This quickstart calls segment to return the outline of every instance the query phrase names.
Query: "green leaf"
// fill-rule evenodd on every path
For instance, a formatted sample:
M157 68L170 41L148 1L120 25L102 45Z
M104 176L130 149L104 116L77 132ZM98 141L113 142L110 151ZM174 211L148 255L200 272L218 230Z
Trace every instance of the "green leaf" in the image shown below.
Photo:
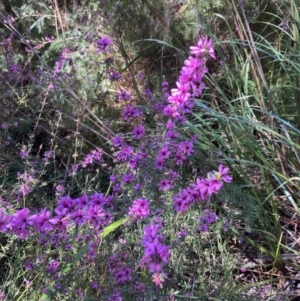
M124 224L127 220L127 218L123 218L119 220L114 222L108 226L104 229L100 236L102 238L106 237L107 235L114 231L119 227Z
M40 301L44 301L49 300L48 297L48 295L46 294L44 294L40 297Z

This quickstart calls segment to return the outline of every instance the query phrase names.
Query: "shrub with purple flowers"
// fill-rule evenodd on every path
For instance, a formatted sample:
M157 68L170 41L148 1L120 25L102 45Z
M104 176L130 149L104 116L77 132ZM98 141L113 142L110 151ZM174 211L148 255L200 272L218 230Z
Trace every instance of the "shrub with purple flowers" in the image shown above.
M37 4L24 4L15 17L33 20L26 40L20 32L14 17L8 15L2 21L7 31L0 42L0 85L0 90L11 91L4 98L5 108L0 114L1 186L0 209L0 281L1 285L0 300L63 300L102 300L119 301L140 300L181 300L241 296L242 300L251 300L239 291L239 280L234 276L245 265L238 261L242 256L239 252L234 260L228 260L230 247L239 237L234 223L237 219L230 204L230 191L238 189L233 182L241 176L231 168L233 162L207 149L204 153L198 150L205 139L200 130L193 128L194 119L202 104L201 99L214 94L217 87L212 87L209 72L219 58L212 38L203 35L186 48L188 54L178 49L179 45L173 47L182 57L178 60L180 67L172 76L154 75L139 63L140 53L135 57L128 53L123 38L118 35L119 25L114 23L123 11L135 9L127 6L127 1L119 1L110 7L110 1L100 1L91 11L74 1L70 20L62 12L72 4L54 3L55 27L48 22L52 33L42 37L44 20L53 14L47 4L39 17L30 14L42 12ZM163 30L166 35L171 29L165 14ZM18 50L17 45L21 40L24 50ZM158 6L165 9L165 5L159 1ZM180 37L173 40L180 44Z

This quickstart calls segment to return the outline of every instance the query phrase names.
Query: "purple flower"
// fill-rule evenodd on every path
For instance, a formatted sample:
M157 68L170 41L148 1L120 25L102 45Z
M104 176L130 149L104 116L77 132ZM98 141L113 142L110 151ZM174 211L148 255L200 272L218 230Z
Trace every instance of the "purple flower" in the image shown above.
M54 274L56 271L60 263L59 262L55 260L51 260L47 269L50 274Z
M159 158L164 159L168 159L170 155L171 151L170 153L169 146L167 145L165 145L160 149L159 154Z
M76 292L76 294L79 298L83 298L83 292L79 289L78 289L74 292Z
M9 224L10 216L5 214L3 208L0 208L0 232L4 232L7 231L7 225Z
M6 295L0 290L0 300L5 300Z
M34 267L34 263L30 261L27 261L24 265L25 269L28 271L32 270Z
M164 237L160 232L162 227L162 221L159 217L149 225L144 228L144 235L142 239L142 243L145 248L144 255L141 261L143 266L147 266L152 274L158 272L163 272L163 266L167 263L171 253L168 246L163 245Z
M163 159L158 157L156 160L155 165L156 169L160 170L161 171L163 167L164 160Z
M57 209L61 210L66 209L67 209L69 213L73 208L75 204L75 201L69 196L64 196L62 197L58 200L58 204Z
M175 117L179 116L178 108L176 106L168 105L163 111L164 115L175 118Z
M207 178L208 188L208 195L211 195L218 192L223 186L223 183L221 182L217 179L213 177L212 177L208 179Z
M111 39L107 37L104 37L95 41L96 44L99 49L96 53L98 54L101 51L99 50L103 51L106 51L108 47L112 45L113 43Z
M89 208L88 213L88 219L92 225L96 228L102 225L103 221L105 217L105 213L103 209L99 206L96 205Z
M212 212L208 209L205 209L204 211L204 215L200 216L199 219L199 230L203 232L208 232L209 228L209 225L214 224L218 217L216 214L217 213Z
M161 190L165 191L169 190L172 186L171 182L169 181L171 180L165 179L161 181L158 185L158 188L161 192Z
M29 157L29 151L27 147L25 146L23 146L19 154L22 159L25 159Z
M134 175L130 172L128 173L123 175L122 178L123 183L129 183L135 180L135 179Z
M166 138L171 139L171 140L178 137L179 135L177 131L173 130L168 130L166 134Z
M211 212L209 209L205 209L204 211L205 215L205 218L208 224L213 224L217 219L218 218L215 212Z
M56 208L54 210L56 214L57 215L50 219L49 218L49 222L55 226L58 230L62 232L66 232L67 230L67 226L69 218L68 211L67 207L62 209Z
M214 174L214 175L216 178L225 182L232 182L233 178L229 175L228 176L229 170L229 168L228 167L224 167L221 163L218 168L219 172Z
M183 239L188 235L188 232L186 231L179 231L177 234L178 238Z
M141 184L138 183L134 185L134 190L136 191L140 189L141 188Z
M200 39L197 44L197 46L191 46L190 49L192 54L196 55L196 57L202 57L207 55L207 54L211 56L212 58L216 59L216 58L213 47L212 41L213 40L207 37L204 40Z
M191 185L194 191L199 192L202 200L207 200L209 184L207 180L205 179L201 179L197 178L195 183Z
M189 156L194 152L194 148L193 143L192 141L187 140L185 141L180 142L178 146L178 150L182 152L182 153L187 155Z
M144 126L140 125L136 125L138 126L135 126L132 132L132 136L136 139L140 139L144 136L145 132L145 130Z
M83 194L83 195L76 199L74 201L79 209L85 208L89 203L89 199L87 195L85 194Z
M138 80L144 81L145 79L145 78L142 72L139 71L137 74L137 77L140 79Z
M174 161L176 165L182 165L184 161L186 158L182 152L178 151L177 151L174 157Z
M71 172L67 175L69 176L73 176L76 175L77 170L78 172L79 165L77 164L72 164L71 168Z
M92 289L97 290L99 288L99 284L95 281L92 281L90 284L92 288Z
M25 239L30 235L30 233L27 228L29 224L28 222L29 216L29 209L27 208L23 208L25 209L19 210L11 217L11 222L6 226L11 229L11 231L20 237L20 238Z
M207 224L200 224L199 226L199 230L203 232L208 232L208 228Z
M33 215L28 218L28 224L34 227L35 231L37 232L41 231L42 232L53 230L53 227L51 223L50 222L51 212L46 210L48 209L46 208L45 208L41 210L40 214L35 214Z
M145 89L144 94L147 99L150 100L152 99L152 91L149 89Z
M130 160L133 154L133 148L130 146L124 145L123 147L117 155L117 159L124 162L125 161L126 161Z
M130 159L129 164L130 168L132 169L136 169L137 167L143 159L147 157L146 153L142 152L140 152L135 154L134 154L132 158Z
M65 189L63 185L58 185L55 187L56 195L62 195L65 191Z
M108 207L112 208L114 207L112 203L111 204L112 199L110 197L106 197L103 193L95 193L90 197L90 201L89 205L92 206L100 206L101 208Z
M71 215L71 219L73 219L76 225L80 225L84 224L88 217L87 213L86 211L82 209L78 209L78 210L72 213Z
M108 79L113 82L114 81L118 81L122 79L122 77L120 73L116 71L114 71L109 75Z
M43 156L43 160L44 162L48 162L49 160L50 159L54 157L54 150L49 150L51 151L45 151L44 155Z
M118 94L118 98L120 101L125 100L129 100L131 98L131 94L126 91L126 90L121 88Z
M128 214L136 219L140 219L144 217L147 217L150 213L150 202L146 199L142 199L140 198L134 201L133 201L132 205L129 209L129 213Z
M20 188L16 191L18 195L23 196L23 197L29 194L31 191L30 187L26 183L22 183L20 186Z
M174 209L178 212L184 212L188 210L191 202L192 202L191 193L190 195L190 190L186 189L183 189L181 192L176 195L173 199L174 205Z
M119 147L123 144L124 140L118 135L116 135L112 140L113 146L115 147Z
M134 107L135 106L127 105L126 106L122 113L122 116L125 121L129 121L130 119L135 118L141 116L142 112Z

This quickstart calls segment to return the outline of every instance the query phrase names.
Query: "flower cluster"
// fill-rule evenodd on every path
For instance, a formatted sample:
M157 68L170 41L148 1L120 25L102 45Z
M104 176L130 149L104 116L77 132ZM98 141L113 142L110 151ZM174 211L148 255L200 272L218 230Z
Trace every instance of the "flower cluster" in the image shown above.
M144 231L144 235L142 239L142 244L145 248L143 257L141 261L143 267L147 267L151 274L152 272L155 278L161 278L162 275L164 275L163 270L163 266L167 264L170 256L171 252L168 246L164 245L164 237L161 232L162 228L162 218L156 217L151 224L145 226ZM163 279L160 281L163 282Z
M208 72L208 70L205 66L205 59L207 55L215 58L214 50L212 46L212 41L207 38L204 40L199 40L196 46L190 47L192 53L195 57L191 56L186 60L184 61L184 65L180 72L180 75L176 84L177 88L171 89L171 95L167 96L168 104L164 110L164 114L179 121L184 122L184 114L190 113L193 106L192 97L197 97L201 95L203 90L205 86L202 80L203 80L204 74Z
M218 193L223 186L223 182L232 182L232 177L228 173L230 168L224 167L221 163L219 166L219 171L214 173L209 173L208 177L204 179L197 178L195 183L193 183L189 186L178 193L173 199L174 203L174 207L177 212L183 212L187 211L192 203L196 203L200 200L205 201L209 201L210 197L214 194Z
M132 272L131 268L127 266L128 255L126 253L122 252L123 253L117 253L111 256L108 261L108 270L111 276L117 285L118 284L124 284L128 282L132 279L132 275L131 277Z
M110 223L112 219L109 209L113 208L111 197L106 197L100 193L95 193L89 197L85 194L80 197L74 199L69 196L65 196L60 198L56 207L54 210L55 214L53 217L51 213L47 208L42 209L39 213L30 214L29 208L24 208L15 212L15 214L5 214L4 210L0 207L0 232L4 232L14 234L25 240L31 233L30 229L34 230L37 233L46 233L56 230L65 233L68 226L76 225L89 224L98 229Z
M103 154L103 150L99 148L96 150L92 150L81 163L82 167L84 167L84 168L91 164L92 164L96 161L100 162L102 158Z
M217 219L218 218L215 212L210 211L209 209L205 209L204 211L204 215L200 216L199 219L199 229L203 232L208 232L209 226L209 225L214 224Z
M139 219L147 217L150 213L150 203L147 199L143 199L141 198L136 200L134 200L132 205L129 209L129 216L134 218L135 219Z

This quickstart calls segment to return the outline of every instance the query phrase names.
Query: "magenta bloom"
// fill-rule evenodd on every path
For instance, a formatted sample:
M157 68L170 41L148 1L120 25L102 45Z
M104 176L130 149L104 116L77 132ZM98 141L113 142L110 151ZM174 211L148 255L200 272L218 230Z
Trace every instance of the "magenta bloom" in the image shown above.
M140 199L135 200L132 205L129 209L129 216L135 217L136 219L140 219L144 217L147 217L150 213L150 202L146 199L138 198Z
M216 59L215 53L213 47L212 39L211 39L207 37L204 40L200 39L197 44L197 46L191 46L190 49L192 54L196 55L196 57L202 57L206 56L206 54L210 55L212 58Z
M228 176L229 170L229 168L228 167L224 167L222 166L224 165L220 164L218 169L219 171L220 172L215 175L215 176L219 176L221 180L223 180L225 182L232 182L233 178L229 175Z
M168 105L163 111L164 115L169 116L174 118L178 116L179 116L179 114L178 110L176 106Z
M209 181L206 179L201 179L197 178L196 181L196 183L191 185L193 188L193 190L198 191L200 193L201 197L202 200L206 201L209 194Z

